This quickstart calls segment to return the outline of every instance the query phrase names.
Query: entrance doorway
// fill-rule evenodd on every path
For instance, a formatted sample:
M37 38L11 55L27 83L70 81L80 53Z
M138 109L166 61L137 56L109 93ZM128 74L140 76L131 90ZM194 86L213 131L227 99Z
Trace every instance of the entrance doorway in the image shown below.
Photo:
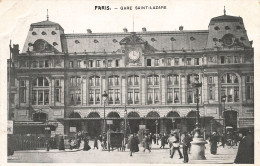
M187 131L193 131L195 128L196 120L197 112L195 111L191 111L187 114L186 123L187 127Z
M109 124L111 125L107 127L111 129L110 130L119 132L121 128L120 127L120 120L121 122L119 114L116 112L110 112L107 117L109 117L106 119L109 119L113 121L113 124Z
M87 130L90 137L92 138L97 136L100 135L102 130L101 129L101 124L100 115L96 112L92 112L86 117L88 118L87 123Z
M128 118L127 121L129 125L127 129L127 133L138 133L139 129L140 122L141 120L139 119L140 117L138 113L133 111L133 112L128 113L127 118Z
M73 120L70 120L69 123L70 132L73 133L78 132L82 130L81 117L79 113L75 112L74 112L70 114L69 118L73 118ZM72 128L76 128L76 132L74 129Z
M237 130L237 113L238 115L237 111L231 110L226 111L224 112L225 126L229 126L233 127L234 130Z
M146 117L147 117L146 122L146 129L148 129L150 133L151 133L155 134L156 132L156 126L157 128L157 133L160 133L160 123L159 118L160 118L159 114L155 111L152 111L148 113ZM157 126L156 123L156 119L157 121Z

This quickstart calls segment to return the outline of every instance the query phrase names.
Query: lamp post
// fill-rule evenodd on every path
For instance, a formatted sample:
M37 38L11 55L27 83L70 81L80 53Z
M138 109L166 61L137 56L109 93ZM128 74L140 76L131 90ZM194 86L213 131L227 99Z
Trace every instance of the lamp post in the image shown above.
M105 105L108 95L105 90L103 95L102 93L102 97L104 104L104 123L103 132L106 132L106 118L105 109Z
M158 146L158 128L157 130L158 125L158 121L157 120L155 121L156 127L156 143Z
M197 107L196 105L197 110L196 115L196 121L194 133L194 137L192 143L191 141L192 147L192 151L191 158L195 160L204 160L206 159L205 154L205 144L207 143L203 138L201 135L199 119L199 88L202 87L202 83L199 83L198 78L199 77L195 78L195 82L193 84L193 88L197 89L196 90L196 99Z
M224 104L224 108L221 115L222 115L223 121L224 133L226 137L226 132L225 121L224 116L223 116L225 111L225 107L226 97L228 96L224 95L222 96L221 97L221 102L225 103ZM219 114L219 116L220 116L220 115Z

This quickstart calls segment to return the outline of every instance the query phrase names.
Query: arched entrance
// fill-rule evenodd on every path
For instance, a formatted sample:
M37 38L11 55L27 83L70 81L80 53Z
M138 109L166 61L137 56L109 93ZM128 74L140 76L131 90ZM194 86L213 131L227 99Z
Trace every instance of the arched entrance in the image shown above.
M80 114L76 112L72 112L69 116L70 119L71 117L71 120L69 122L70 133L78 132L82 130L81 119L81 118ZM76 126L76 131L74 130L75 128Z
M233 127L234 132L236 129L237 131L237 118L238 114L237 111L233 110L228 110L224 112L224 114L225 126L229 126Z
M120 115L116 112L110 112L107 117L107 119L113 120L113 124L111 125L110 126L110 130L115 131L120 131Z
M160 133L160 126L159 128L160 124L160 121L158 119L160 118L159 114L155 111L152 111L148 113L146 117L146 129L148 129L150 133L151 133L155 134L156 132L156 119L158 123L157 129L157 133Z
M197 111L191 111L187 114L186 118L187 117L186 119L187 131L191 131L195 129L196 119L197 115Z
M101 134L101 130L100 115L96 112L92 112L86 117L88 118L87 123L87 129L88 133L91 138L97 136Z
M138 133L139 129L140 121L139 117L140 119L140 115L136 112L132 111L134 112L129 112L127 116L128 120L127 118L129 125L130 131L128 132L133 133Z
M166 132L169 133L170 133L171 130L177 129L181 129L181 125L180 127L181 121L180 117L179 113L178 113L175 111L171 111L167 114L166 125Z
M34 113L33 116L33 121L36 122L46 122L47 119L48 121L48 115L46 113L40 112L36 112L38 113Z

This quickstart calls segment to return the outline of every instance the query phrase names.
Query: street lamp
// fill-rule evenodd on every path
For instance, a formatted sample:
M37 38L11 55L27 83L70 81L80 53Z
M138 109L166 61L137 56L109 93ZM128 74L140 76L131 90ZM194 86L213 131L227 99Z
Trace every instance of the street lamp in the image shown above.
M225 123L224 116L223 116L225 111L225 107L226 97L228 96L224 95L222 96L221 97L221 102L225 103L224 104L224 108L221 115L222 115L223 121L224 133L226 136L226 128ZM219 116L220 116L220 115L219 114Z
M108 95L105 90L103 95L102 93L102 97L104 104L104 123L103 132L106 132L106 120L105 109L105 105Z
M204 160L206 159L205 154L205 144L207 143L203 138L201 135L200 129L199 116L199 88L202 87L202 83L199 83L198 79L200 78L196 77L192 87L196 89L196 101L197 105L196 120L195 128L194 133L195 131L193 141L191 142L192 146L192 151L191 158L195 160Z
M157 120L155 121L156 127L156 143L158 146L158 128L157 130L158 125L158 121Z

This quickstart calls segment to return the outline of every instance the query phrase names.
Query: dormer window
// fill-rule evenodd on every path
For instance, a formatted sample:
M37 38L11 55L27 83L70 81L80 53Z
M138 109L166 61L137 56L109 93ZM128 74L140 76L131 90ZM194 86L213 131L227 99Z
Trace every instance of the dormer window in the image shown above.
M54 31L51 32L52 35L56 35L56 32Z
M213 38L213 41L216 42L219 40L217 38Z
M241 26L236 26L237 31L238 30L242 29Z
M217 26L214 27L215 30L219 30L220 28Z
M77 40L75 40L75 43L77 44L81 43Z
M151 41L154 42L157 40L155 38L151 38Z
M32 32L32 35L37 35L37 33L36 32Z
M53 46L57 46L58 44L55 42L53 42Z
M113 39L113 41L114 43L119 42L115 39Z
M177 40L173 37L171 37L170 39L171 41L175 41Z
M230 27L229 26L225 26L225 30L230 30Z
M44 31L43 30L42 35L46 35L46 32Z

